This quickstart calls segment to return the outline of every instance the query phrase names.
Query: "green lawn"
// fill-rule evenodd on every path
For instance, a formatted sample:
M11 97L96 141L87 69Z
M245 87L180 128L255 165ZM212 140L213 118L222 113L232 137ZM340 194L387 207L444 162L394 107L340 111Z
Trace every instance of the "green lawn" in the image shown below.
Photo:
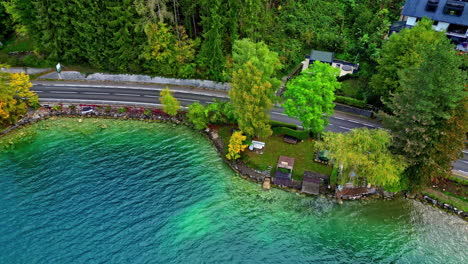
M322 173L330 175L332 168L315 162L313 160L318 149L315 146L315 141L311 139L301 142L296 145L285 143L281 136L272 136L263 141L267 144L266 145L264 154L257 154L252 152L247 149L242 155L242 159L246 162L247 165L255 169L266 170L268 166L276 168L279 156L286 156L295 158L293 174L293 178L297 180L302 180L304 171L308 170Z
M461 210L464 211L468 211L468 204L467 202L452 195L448 195L446 194L430 188L427 188L421 193L435 199L443 203L446 203L456 207Z

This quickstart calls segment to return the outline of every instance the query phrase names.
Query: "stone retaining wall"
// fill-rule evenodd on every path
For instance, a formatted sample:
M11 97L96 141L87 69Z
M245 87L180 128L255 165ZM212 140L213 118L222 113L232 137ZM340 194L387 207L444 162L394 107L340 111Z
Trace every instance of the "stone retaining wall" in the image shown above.
M51 79L74 80L97 81L126 82L149 83L168 85L187 86L200 88L205 89L217 90L224 91L229 91L230 87L228 83L221 83L208 80L186 79L182 79L159 77L152 77L148 75L124 74L117 74L97 73L86 75L76 71L64 71L59 74L55 72L44 75L38 78L41 79Z
M468 221L468 212L465 212L449 204L443 203L437 200L426 195L416 197L421 201L427 203L431 205L439 208L448 212L455 214L459 216L465 220Z

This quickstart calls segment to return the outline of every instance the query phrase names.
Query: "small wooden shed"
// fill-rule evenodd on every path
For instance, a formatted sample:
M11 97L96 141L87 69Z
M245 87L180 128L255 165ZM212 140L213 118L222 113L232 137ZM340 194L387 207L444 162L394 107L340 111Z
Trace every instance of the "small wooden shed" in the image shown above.
M309 171L305 171L304 173L304 177L302 183L302 187L301 191L305 193L310 194L318 195L320 192L320 188L324 186L329 177L327 175L316 172Z

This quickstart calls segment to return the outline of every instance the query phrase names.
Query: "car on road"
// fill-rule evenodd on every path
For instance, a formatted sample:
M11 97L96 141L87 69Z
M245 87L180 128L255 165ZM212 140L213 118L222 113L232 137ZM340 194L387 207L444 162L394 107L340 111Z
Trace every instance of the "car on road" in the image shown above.
M81 111L81 114L85 114L92 113L94 112L94 108L90 107L83 107Z

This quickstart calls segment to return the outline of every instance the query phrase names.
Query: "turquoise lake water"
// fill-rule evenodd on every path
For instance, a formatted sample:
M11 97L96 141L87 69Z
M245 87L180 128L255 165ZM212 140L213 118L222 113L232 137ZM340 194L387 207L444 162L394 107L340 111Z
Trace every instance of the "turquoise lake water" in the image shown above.
M0 233L0 263L468 263L468 224L461 219L415 201L400 199L389 201L346 202L342 206L324 197L313 198L277 190L262 191L261 186L244 180L234 174L220 159L209 141L201 135L183 127L134 121L85 119L80 124L77 119L59 119L45 121L18 131L0 139Z

